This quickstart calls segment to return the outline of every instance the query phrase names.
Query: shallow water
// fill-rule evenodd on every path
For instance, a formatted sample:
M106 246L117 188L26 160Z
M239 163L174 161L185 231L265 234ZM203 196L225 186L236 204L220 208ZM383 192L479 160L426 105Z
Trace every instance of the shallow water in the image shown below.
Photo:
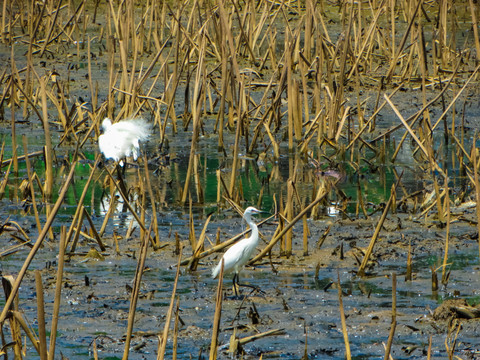
M414 253L414 280L408 283L403 280L407 252L385 260L365 278L357 278L351 273L353 257L349 255L347 242L345 260L341 260L331 252L350 232L357 236L357 247L368 243L369 228L355 233L356 224L347 225L336 222L337 236L328 236L323 253L311 248L311 255L303 258L299 253L289 260L273 259L277 272L273 272L268 261L242 271L242 280L261 288L266 293L249 296L240 310L241 301L232 299L231 276L226 276L224 286L227 298L223 302L220 344L228 344L233 327L237 327L241 337L272 329L284 329L285 334L258 340L245 346L245 358L258 358L262 353L264 358L300 358L306 349L310 358L344 358L344 349L338 306L338 292L335 286L325 288L339 276L344 294L343 299L352 354L357 359L383 356L382 342L386 342L390 325L391 293L391 272L397 272L397 329L392 354L393 358L407 359L424 358L429 334L433 335L434 358L445 358L444 335L435 330L438 326L429 317L429 309L435 309L441 301L457 292L456 296L478 301L478 260L475 242L459 244L464 249L456 250L449 259L452 263L449 287L434 294L430 289L431 279L430 266L439 263L442 254L425 255ZM130 297L127 287L132 284L137 261L133 254L138 250L138 236L133 236L131 240L121 242L121 254L116 256L110 247L104 261L86 261L80 256L73 256L65 266L57 349L70 358L91 356L93 339L102 358L121 358ZM176 260L171 245L160 251L149 251L137 309L132 346L143 344L139 350L130 350L130 359L152 358L155 354L158 343L155 334L162 331L174 281ZM214 297L217 281L209 278L215 255L200 263L198 271L191 273L182 268L177 292L180 303L181 324L179 334L178 356L182 358L208 351L212 322L215 309ZM55 264L47 269L47 263L56 257L56 247L45 246L38 255L29 269L41 269L46 295L46 313L51 313L53 303ZM35 328L36 309L33 273L29 272L20 290L20 307ZM212 221L208 236L215 236L216 228L221 225L226 238L241 230L237 218L220 218ZM2 273L15 273L26 255L26 249L2 260ZM460 353L470 345L478 346L478 328L461 331L462 342L457 348ZM247 314L255 303L260 323L253 325ZM317 220L310 224L314 236L324 227L327 220ZM380 245L377 252L387 257L392 255L391 248ZM265 225L261 230L269 239L274 229L274 225ZM408 355L401 349L413 345L420 347ZM395 233L387 232L385 241L398 238ZM159 230L168 242L169 228ZM315 265L318 261L322 264L315 279ZM171 356L171 340L169 340L167 356ZM472 229L464 228L457 232L468 233ZM225 348L220 358L228 357ZM251 289L245 288L241 291L247 295ZM112 240L106 240L109 246L113 246ZM295 231L300 236L301 228Z
M235 326L240 337L273 329L284 329L284 335L262 338L244 346L245 358L268 358L291 359L300 358L306 352L310 358L343 359L345 350L339 315L338 292L334 284L339 276L344 294L343 300L352 355L356 360L382 356L390 327L392 273L397 272L397 328L392 353L395 359L425 358L429 335L433 335L433 358L445 358L445 332L430 317L430 312L446 298L459 296L477 304L480 296L477 242L470 236L476 229L463 223L452 225L451 236L454 243L449 258L451 274L448 287L437 292L431 292L431 267L441 265L445 230L431 224L427 226L407 213L388 216L392 223L400 221L406 238L412 241L414 280L408 283L403 280L406 266L407 244L392 225L383 232L376 252L378 264L366 278L356 278L354 272L358 265L350 252L356 247L367 247L380 211L369 220L358 221L364 216L356 217L357 189L361 189L369 213L374 213L378 204L387 200L397 173L404 170L403 185L410 193L423 188L426 180L415 162L408 162L408 156L402 156L403 162L390 165L367 166L358 173L350 172L338 187L348 198L345 213L336 210L343 203L338 193L332 194L328 204L323 204L316 220L310 220L309 256L301 255L303 230L301 223L294 227L294 256L289 259L273 257L274 273L268 260L242 272L242 280L261 288L266 293L250 295L242 306L242 301L232 299L231 276L226 276L224 284L225 294L219 343L227 345L219 351L219 358L229 358L227 344ZM95 243L81 237L76 256L70 257L65 267L61 312L58 330L57 351L70 358L92 357L93 340L102 359L121 359L130 301L129 287L134 279L140 240L138 226L129 240L119 239L120 254L116 256L112 233L124 235L134 217L119 204L103 238L108 246L104 261L87 260L82 257ZM188 209L175 205L179 200L176 188L184 175L186 149L178 148L177 157L159 173L150 168L155 190L162 195L157 204L160 237L168 246L156 252L149 250L136 316L130 359L154 358L158 344L157 334L162 332L175 277L176 257L173 253L176 232L185 247L184 256L190 256ZM215 307L216 280L210 279L210 269L219 257L213 255L201 261L198 271L190 273L183 267L177 289L181 321L177 353L179 358L207 356ZM206 233L209 241L215 242L217 228L221 228L221 240L228 239L246 228L232 210L217 205L215 171L225 159L213 151L215 138L203 141L205 198L204 204L193 204L193 215L197 236L202 228L208 212L215 211ZM271 210L273 196L286 193L285 185L295 154L287 155L278 162L260 170L255 159L244 159L240 173L246 204L255 204L265 210ZM33 270L42 269L47 315L52 313L57 250L55 242L47 241L34 260L20 290L20 307L35 329L36 299ZM83 189L92 161L88 160L78 165L76 181L53 227L56 238L61 225L69 225L76 208L76 200ZM109 205L109 194L104 192L102 184L105 173L100 170L86 200L96 227L100 227ZM28 231L31 238L36 239L35 221L32 212L26 213L10 191L3 200L2 217L15 221ZM467 353L478 346L479 329L470 323L461 331L457 354ZM16 274L29 251L25 248L1 260L2 274ZM299 175L304 178L298 187L299 195L307 201L311 198L313 186L306 180L312 178L314 169L306 162ZM333 227L320 251L315 249L315 243L330 223ZM137 168L126 169L126 184L136 184ZM276 225L272 223L261 227L266 240L271 238ZM247 315L254 305L258 312L259 323L254 325ZM346 260L339 259L338 247L343 242ZM39 148L34 137L28 139L32 151ZM166 357L172 356L172 339L170 335ZM274 181L262 182L274 172L278 174ZM4 236L4 249L15 243ZM41 171L42 163L38 158L33 165ZM462 178L452 178L452 184L462 184ZM257 204L261 186L264 194L261 203ZM152 141L145 147L149 153L156 142ZM19 175L19 182L25 175L24 168ZM318 263L320 267L315 279L315 268ZM92 145L91 159L96 148ZM30 348L28 355L35 358Z

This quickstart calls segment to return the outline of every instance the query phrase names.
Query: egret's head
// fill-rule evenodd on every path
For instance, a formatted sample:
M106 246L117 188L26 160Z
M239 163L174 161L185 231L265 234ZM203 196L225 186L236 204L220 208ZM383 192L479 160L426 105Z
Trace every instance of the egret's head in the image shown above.
M105 118L102 123L102 128L105 133L112 124L111 119L107 118Z
M246 215L250 215L260 213L263 211L257 209L254 207L249 207L245 210L244 215L244 216Z

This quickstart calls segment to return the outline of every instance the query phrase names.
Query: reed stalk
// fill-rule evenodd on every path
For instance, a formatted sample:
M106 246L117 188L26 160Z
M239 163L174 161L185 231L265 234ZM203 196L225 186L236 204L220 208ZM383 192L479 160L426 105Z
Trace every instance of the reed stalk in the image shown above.
M251 231L251 229L249 229L227 240L204 251L197 255L197 259L199 260L216 252L218 252L231 245L243 237ZM257 225L259 227L270 220L276 216L273 215L259 222ZM193 260L193 256L182 261L180 265L184 266L188 264Z
M73 254L75 253L79 238L80 238L81 230L82 227L85 214L84 207L82 204L81 206L79 206L80 210L80 214L77 220L76 227L74 227L74 223L72 223L71 227L72 231L75 231L75 234L73 238L72 244L70 248L69 254Z
M90 172L90 174L84 187L81 195L77 203L79 204L83 204L88 190L96 169L100 160L100 156L97 154L96 160ZM78 219L80 215L84 215L82 212L82 207L78 205L70 227L68 231L65 246L67 246L70 240L74 230L74 226L78 223ZM100 230L99 236L102 236L103 234L102 230Z
M106 249L100 236L97 231L94 223L90 215L85 207L83 206L84 217L86 218L90 226L91 233L93 233L93 236L95 240L96 240L101 251L105 251ZM80 229L81 224L80 223L78 229Z
M385 348L385 353L384 360L389 360L391 356L390 354L397 323L396 320L397 311L396 308L397 308L396 301L396 272L392 273L392 315L391 326L388 339L387 344Z
M17 317L15 315L9 318L11 337L12 341L15 341L13 346L15 359L22 359L22 337L20 331L20 327L22 327L22 322L25 323L21 315ZM7 275L2 277L2 285L6 299L10 298L12 295L12 291L14 284L14 280L13 276ZM8 308L5 306L6 309L13 314L18 313L18 295L14 294L13 296L15 299L15 305L12 301L8 304ZM31 338L32 344L36 345L36 351L40 354L39 346L37 341L32 334ZM4 343L3 330L2 331L2 343ZM27 328L26 326L23 328Z
M294 129L294 107L295 97L292 81L292 55L290 49L290 44L289 34L288 30L285 34L285 41L284 48L286 49L285 54L285 62L287 78L287 96L290 101L288 101L287 127L288 135L288 147L289 151L293 151Z
M51 199L53 187L53 149L52 145L49 125L48 120L48 113L47 94L45 80L44 78L37 78L40 83L40 92L42 104L42 117L41 119L44 131L45 139L45 181L45 187L44 189L46 202ZM49 208L47 207L47 213Z
M203 98L201 90L201 86L205 77L205 66L204 62L205 52L205 36L203 35L201 39L200 45L199 60L195 80L193 97L194 101L192 108L193 128L193 132L191 140L191 145L190 154L186 177L181 200L181 204L184 205L190 192L189 191L190 180L193 172L194 174L197 170L194 166L196 153L197 143L199 135L201 123L201 110L203 102Z
M0 184L0 200L3 199L3 198L5 194L5 190L8 183L9 176L11 171L11 166L12 168L13 161L10 161L9 165L5 173L4 172L4 177ZM3 161L4 148L5 144L6 143L2 143L2 151L1 149L2 156L1 156ZM4 161L0 162L0 168L1 170L1 165L3 162Z
M408 25L400 42L398 46L390 63L390 66L386 76L387 81L390 82L393 76L394 71L401 53L403 50L409 35L412 27L416 19L416 15L422 4L424 0L418 0L415 7L414 11L409 21ZM395 22L393 11L394 11L394 1L392 1L392 24L396 23ZM395 30L394 25L392 25L393 30L392 31L392 44L395 44L394 35Z
M1 35L1 39L4 44L7 44L6 28L6 24L7 10L7 1L4 1L2 6L1 25L0 33Z
M145 181L140 172L140 168L137 168L137 176L138 180L137 185L137 191L139 194L139 200L141 205L140 208L140 218L143 223L145 223L146 217L146 205L147 195L145 189ZM141 228L140 235L142 239L144 236L144 232ZM151 246L155 246L156 239L154 239ZM147 171L145 172L148 172L148 168Z
M127 360L129 355L130 345L132 335L135 316L136 309L138 298L140 292L142 276L144 271L145 263L147 257L148 247L148 240L150 236L152 224L151 224L149 229L142 238L140 249L140 255L138 261L134 279L133 289L131 295L128 317L127 333L126 336L124 351L122 359Z
M87 56L88 76L88 82L90 89L90 93L92 106L92 110L96 112L97 106L97 94L93 85L93 77L91 65L91 41L90 37L88 37L87 44Z
M155 240L154 249L158 249L160 245L160 236L158 228L157 209L155 198L152 187L151 183L150 178L148 167L147 165L148 163L146 155L144 156L145 172L145 180L150 199L151 199L151 208L152 216L151 216L153 224L153 230L155 234Z
M39 55L41 59L44 54L49 43L55 27L56 25L57 19L60 12L60 9L62 5L63 0L59 0L57 4L57 7L54 12L55 14L51 22L50 20L48 24L49 28L47 36L43 41L43 45Z
M283 199L283 194L280 194L279 203L280 203L278 215L278 225L277 229L275 233L280 232L284 229L286 220L285 215L286 214L285 207L286 203ZM287 240L286 238L286 234L284 234L280 240L279 242L279 246L280 256L285 256L286 250L286 244Z
M195 247L194 252L192 256L188 266L191 271L196 271L198 265L198 261L199 261L198 257L204 249L204 244L206 236L206 233L207 227L210 221L212 214L210 214L207 218L201 233Z
M308 221L307 214L305 214L302 220L303 222L303 256L308 256L309 252L308 251L308 240L310 233L308 225Z
M328 131L328 138L333 139L337 131L337 127L336 125L339 112L340 114L340 109L344 101L344 89L345 69L347 61L347 54L349 53L350 41L350 37L353 21L353 16L354 12L353 5L353 0L351 2L349 18L346 32L343 39L342 44L342 51L340 59L340 66L338 80L337 78L338 87L335 93L329 115L330 119Z
M36 295L37 299L37 316L39 339L39 347L40 351L39 354L41 360L47 360L48 358L47 350L46 331L45 313L44 306L44 296L42 280L41 273L39 270L35 270Z
M479 64L472 73L466 81L462 87L449 104L445 109L441 115L437 120L433 126L431 127L431 131L433 132L439 124L449 112L463 92L474 78L475 78L477 74L480 69L480 64ZM442 90L442 97L443 95L443 88Z
M381 217L378 222L374 233L372 237L361 264L356 275L361 276L365 276L365 268L373 251L374 246L378 238L379 233L383 226L383 224L387 216L395 195L394 195L402 177L403 172L399 177L395 185L395 187L392 191L389 199L386 205Z
M180 316L179 318L180 306L180 301L181 300L177 299L176 306L175 314L174 327L173 341L172 360L176 360L177 358L178 336L179 328L179 322Z
M351 358L351 351L350 346L347 329L346 322L346 317L344 311L343 300L342 291L339 274L337 273L338 280L337 282L338 288L338 292L339 308L342 327L342 332L344 340L345 348L345 359L350 360Z
M27 140L25 135L22 135L22 137L24 152L26 154L25 159L26 166L30 192L31 199L34 212L35 219L38 231L40 232L42 230L41 225L39 214L38 215L37 203L35 195L35 190L33 184L33 176L30 165L29 158L27 155L28 153L27 144Z
M141 228L145 231L147 230L144 223L143 223L133 207L130 203L125 191L123 190L121 185L122 183L124 188L125 186L123 183L122 178L119 178L118 181L115 181L112 174L108 169L109 168L105 168L105 170L115 186L122 197L125 205L129 210ZM151 237L150 239L153 245L154 241Z
M231 170L230 180L229 187L229 193L234 197L234 191L237 184L236 180L238 176L239 156L241 136L243 130L244 114L244 110L242 106L242 102L240 100L238 106L236 109L237 117L235 137L233 151L233 160ZM245 85L242 80L240 83L240 95L243 99L245 89Z
M285 333L284 329L273 329L262 333L260 333L242 338L236 338L236 329L234 332L230 340L230 344L229 351L230 353L234 353L236 350L240 349L246 344L255 340L270 336L284 335Z
M216 295L215 302L215 311L213 323L212 336L210 347L210 351L209 360L217 360L218 337L220 330L220 325L222 308L223 292L223 283L224 263L224 259L221 259L221 265L220 272L218 276L218 282Z
M412 281L412 269L413 271L412 264L412 253L411 240L409 239L408 247L407 264L406 268L405 281ZM402 240L406 239L405 238L405 237L402 233Z
M53 360L55 357L55 351L57 334L58 322L60 315L60 308L62 287L63 277L63 272L65 260L65 254L66 236L67 234L65 226L61 226L61 230L59 247L58 262L57 273L56 278L53 311L51 323L50 339L48 355L48 360Z
M384 95L385 98L405 127L411 136L417 144L431 164L432 168L433 168L441 174L445 179L446 175L441 167L437 164L436 160L432 157L429 151L425 148L423 144L415 134L411 127L405 120L398 110L387 95Z
M445 219L444 210L441 202L442 196L442 195L439 188L437 179L438 178L434 177L434 184L435 196L437 208L437 212L439 220L441 223L445 223Z
M477 61L480 61L480 39L478 31L478 22L476 14L477 11L476 6L473 0L469 0L469 5L471 14L473 31L474 35L474 40L476 52L476 55Z
M280 241L290 228L294 226L298 221L302 219L304 215L310 211L321 201L327 196L329 192L329 188L320 188L316 198L307 206L288 224L278 234L276 233L265 248L259 254L249 261L249 264L253 264L262 258L268 253L269 253L278 241ZM331 185L333 188L338 181Z
M447 273L448 254L449 248L450 226L451 218L450 207L449 188L447 178L444 185L445 187L445 207L444 211L446 212L446 220L445 239L444 254L442 270L442 283L445 287L448 282L449 273Z
M11 130L12 144L12 148L14 151L12 159L13 159L13 166L14 174L18 174L18 170L17 147L16 133L15 116L15 101L11 101ZM13 75L10 80L10 89L11 97L13 100L14 96L13 93L16 86L14 85L13 80ZM13 45L12 47L12 55L13 53Z
M116 196L112 195L110 197L110 201L108 207L107 213L105 214L103 222L98 235L102 236L104 235L106 228L107 225L110 218L114 212L116 208L117 200Z
M224 148L224 137L223 133L224 129L224 121L226 101L227 85L229 81L228 75L231 73L227 71L228 67L228 63L226 53L227 53L226 44L222 42L221 47L221 71L222 75L221 80L221 95L219 109L217 118L215 126L215 131L218 131L218 148L221 152Z
M365 208L364 197L363 193L362 192L362 188L360 182L360 180L358 180L357 183L357 197L356 214L355 214L358 218L360 210L362 210L363 215L368 219L369 217L367 212ZM392 192L393 190L393 185L392 187Z
M182 252L183 248L180 248L180 253L178 257L177 269L173 288L171 298L170 305L166 317L164 329L163 333L161 337L159 335L159 342L157 356L157 360L163 360L165 357L165 352L167 343L168 335L173 309L176 293L180 272L180 267Z
M416 121L423 115L425 110L441 98L444 94L447 88L449 88L457 72L460 63L458 63L456 68L454 71L454 75L448 80L448 84L431 100L419 111L413 116L405 121L410 122L410 126L413 126ZM392 156L392 162L394 162L406 137L409 131L407 130L399 143L395 152ZM391 128L391 129L386 132L381 136L379 136L371 141L375 142L380 138L393 132L399 129L404 124L400 124Z
M480 183L478 171L479 171L478 166L478 154L477 149L475 145L475 139L477 139L476 134L473 139L474 139L474 143L472 146L470 160L471 164L473 161L473 170L474 174L473 181L475 191L476 209L477 226L477 230L480 235ZM478 237L479 253L479 260L480 258L480 236Z
M287 180L287 198L286 207L285 212L286 210L286 218L288 224L292 221L294 212L293 206L294 190L294 184L292 179ZM285 255L288 259L292 254L292 244L293 232L291 227L286 234L286 238Z
M195 233L194 220L192 208L192 200L190 196L189 201L189 238L190 244L193 251L196 247L196 244L197 242Z

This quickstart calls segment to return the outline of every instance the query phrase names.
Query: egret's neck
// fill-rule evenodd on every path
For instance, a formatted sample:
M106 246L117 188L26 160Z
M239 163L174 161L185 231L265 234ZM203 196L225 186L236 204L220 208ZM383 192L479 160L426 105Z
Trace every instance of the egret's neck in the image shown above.
M245 220L250 227L251 229L251 233L250 238L252 239L256 239L257 242L258 240L258 228L256 224L252 219L251 216L245 216Z

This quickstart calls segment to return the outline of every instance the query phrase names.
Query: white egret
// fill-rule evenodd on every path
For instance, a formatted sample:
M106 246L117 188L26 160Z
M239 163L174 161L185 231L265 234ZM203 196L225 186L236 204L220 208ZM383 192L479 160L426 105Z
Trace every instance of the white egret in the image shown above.
M219 275L221 267L222 259L224 260L224 273L234 272L233 283L235 294L238 295L237 292L236 285L255 287L248 285L239 283L239 273L245 264L250 260L251 256L258 244L259 236L258 227L251 217L254 214L262 212L254 207L248 207L245 211L243 217L251 229L251 233L249 237L243 239L231 246L224 254L218 265L212 270L212 277L215 278Z
M105 118L102 123L103 134L99 136L98 141L100 151L102 152L106 159L112 159L116 161L120 161L120 165L124 166L120 159L122 159L132 155L134 160L138 158L140 146L139 143L148 139L152 129L152 125L145 120L140 118L128 119L113 124L109 118Z

